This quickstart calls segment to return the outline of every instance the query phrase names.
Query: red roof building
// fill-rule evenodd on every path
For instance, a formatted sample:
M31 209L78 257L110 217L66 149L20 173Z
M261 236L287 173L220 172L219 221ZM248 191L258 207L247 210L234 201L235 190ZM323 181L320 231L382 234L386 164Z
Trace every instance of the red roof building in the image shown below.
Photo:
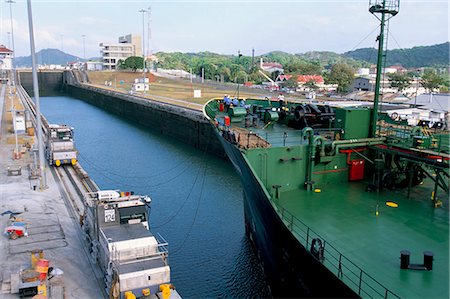
M324 80L322 76L318 75L298 75L297 77L297 81L299 84L303 84L312 81L317 84L323 84L324 82Z
M260 62L260 69L267 72L272 73L276 71L283 73L283 67L280 63L274 62L263 62L263 60L261 57Z
M7 48L3 45L0 45L0 70L11 70L12 68L13 51Z
M0 45L0 53L13 53L13 51L7 48L3 45Z

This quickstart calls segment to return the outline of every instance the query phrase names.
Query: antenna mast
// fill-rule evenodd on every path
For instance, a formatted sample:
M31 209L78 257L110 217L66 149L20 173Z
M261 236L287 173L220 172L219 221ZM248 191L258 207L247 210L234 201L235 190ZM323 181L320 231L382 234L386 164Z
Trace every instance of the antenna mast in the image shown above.
M400 0L369 0L369 12L373 14L380 22L380 33L377 38L378 42L378 48L377 69L375 87L374 103L371 120L372 121L371 128L371 137L376 137L376 133L378 117L378 111L380 91L380 86L382 73L383 59L386 55L385 42L385 33L386 23L399 12L399 4ZM380 14L380 17L375 14ZM386 38L387 41L387 35Z

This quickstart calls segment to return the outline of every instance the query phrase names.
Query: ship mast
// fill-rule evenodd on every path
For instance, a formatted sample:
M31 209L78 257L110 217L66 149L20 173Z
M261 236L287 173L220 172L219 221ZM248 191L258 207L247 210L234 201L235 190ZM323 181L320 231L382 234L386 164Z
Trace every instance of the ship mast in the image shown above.
M369 12L373 14L380 22L380 33L377 38L378 42L378 48L377 69L376 76L374 102L371 119L371 137L376 137L376 132L378 117L378 111L380 91L380 86L382 74L383 58L385 58L387 49L385 49L387 38L385 40L385 33L386 23L394 16L398 13L400 0L370 0L369 5ZM380 14L380 17L375 14Z

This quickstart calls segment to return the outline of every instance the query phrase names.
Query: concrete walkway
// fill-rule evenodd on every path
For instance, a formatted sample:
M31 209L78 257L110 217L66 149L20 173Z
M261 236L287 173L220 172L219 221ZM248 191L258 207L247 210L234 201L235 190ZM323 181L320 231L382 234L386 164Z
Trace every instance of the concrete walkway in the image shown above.
M188 101L176 99L168 97L151 94L145 94L141 92L133 92L131 95L142 98L166 103L195 110L202 111L203 107L203 104L193 103ZM118 88L111 87L98 84L86 83L80 83L81 86L85 85L116 92L129 95L130 93Z
M18 216L28 223L28 230L29 236L13 240L2 234L0 238L0 298L19 298L18 294L10 294L11 282L11 274L17 273L22 269L30 268L30 251L36 249L43 249L45 258L49 260L52 267L61 269L64 273L60 278L50 280L49 284L55 281L54 286L64 287L65 298L103 298L103 294L98 282L100 279L95 277L94 269L87 256L81 238L78 220L69 212L58 186L59 182L47 167L46 171L48 188L41 191L34 191L32 186L36 183L29 180L28 166L33 163L32 153L28 151L19 160L13 161L12 154L14 145L8 144L7 139L8 134L5 119L9 107L5 100L5 86L2 84L0 96L0 114L1 118L0 139L0 214L6 211L21 212ZM7 168L12 165L22 168L21 175L13 176L8 176ZM0 227L1 233L9 223L9 215L0 216Z
M0 95L0 136L3 136L3 130L2 132L3 125L2 127L3 121L3 115L4 107L5 97L6 85L2 84L1 86Z

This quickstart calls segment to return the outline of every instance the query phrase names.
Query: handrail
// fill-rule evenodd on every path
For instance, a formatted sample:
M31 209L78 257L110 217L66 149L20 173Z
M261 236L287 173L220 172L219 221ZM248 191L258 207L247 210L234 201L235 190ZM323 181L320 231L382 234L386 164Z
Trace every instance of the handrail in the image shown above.
M424 129L418 126L414 127L403 125L388 125L379 125L378 128L379 135L387 138L388 143L394 145L409 148L416 148L430 150L437 152L450 152L449 143L449 131L446 130L429 128Z
M342 281L359 295L363 297L376 298L401 298L396 294L388 289L349 259L308 226L303 222L275 201L271 200L274 205L279 216L286 226L299 241L307 250L312 244L312 240L317 238L323 241L324 258L320 261Z

